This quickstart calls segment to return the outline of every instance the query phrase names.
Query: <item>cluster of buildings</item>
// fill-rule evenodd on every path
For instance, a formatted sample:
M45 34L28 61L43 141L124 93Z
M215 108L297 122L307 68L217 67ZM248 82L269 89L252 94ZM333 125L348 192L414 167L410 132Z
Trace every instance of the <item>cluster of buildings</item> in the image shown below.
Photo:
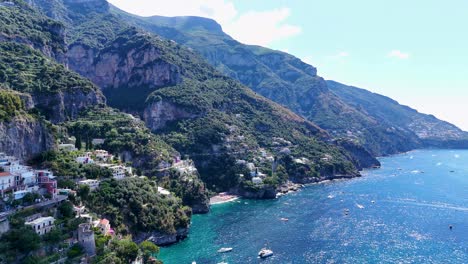
M27 193L34 192L38 192L44 195L49 194L53 199L57 194L57 182L52 172L45 170L35 170L28 166L22 165L18 159L12 156L8 156L4 153L0 153L0 166L1 170L0 175L0 197L4 198L8 194L12 194L15 200L22 199Z
M78 210L81 212L74 211L77 213L76 217L81 218L88 219L85 223L80 224L77 231L77 237L72 238L71 241L72 244L77 243L81 245L88 256L92 256L96 254L95 242L94 229L98 229L102 235L111 236L115 234L113 229L111 227L109 220L105 219L100 219L93 221L93 217L88 214L81 214L85 210L84 205L83 207L73 208ZM40 214L36 214L31 216L27 217L25 225L30 226L37 234L41 236L46 234L50 232L55 226L55 218L51 216L44 217Z
M110 154L105 150L96 150L92 152L87 152L82 155L75 158L75 161L81 164L95 164L101 167L109 168L112 172L113 178L119 180L133 175L133 171L131 167L111 163L114 159L114 155Z

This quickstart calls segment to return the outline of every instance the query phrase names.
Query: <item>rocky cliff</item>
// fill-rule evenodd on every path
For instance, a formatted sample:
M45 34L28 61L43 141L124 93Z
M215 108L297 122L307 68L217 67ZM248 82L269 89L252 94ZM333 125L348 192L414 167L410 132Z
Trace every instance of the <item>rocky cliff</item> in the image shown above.
M147 125L151 130L156 131L165 127L170 122L177 121L185 119L193 119L201 116L200 115L178 106L170 102L165 102L161 99L160 101L149 103L144 110L143 115L143 119Z
M427 120L420 122L418 118L408 124L415 129L404 129L391 122L383 122L376 116L336 94L330 89L333 84L325 81L318 75L316 68L289 54L257 46L247 45L240 43L223 32L219 24L210 19L195 17L140 17L123 12L115 7L110 7L113 11L127 21L147 30L177 42L193 49L198 52L220 71L240 81L260 94L290 109L327 130L329 134L336 138L354 141L363 146L371 155L376 156L391 154L407 151L421 146L417 136L412 131L418 130L422 136L439 135L445 130L441 126ZM427 129L430 125L434 129Z
M55 146L55 139L53 135L51 127L31 117L23 116L18 116L9 122L0 122L0 152L4 152L10 155L23 159L28 159L42 152L53 149Z
M71 90L59 91L55 93L36 93L32 96L35 107L39 109L44 116L53 123L60 123L77 118L80 112L90 107L101 105L105 103L105 98L99 93L78 89L73 89Z

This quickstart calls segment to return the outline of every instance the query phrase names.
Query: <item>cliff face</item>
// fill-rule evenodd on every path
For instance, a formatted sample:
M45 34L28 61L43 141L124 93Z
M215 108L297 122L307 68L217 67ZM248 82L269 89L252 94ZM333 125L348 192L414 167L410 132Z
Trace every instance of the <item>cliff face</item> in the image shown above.
M186 110L174 104L169 102L165 102L161 100L161 101L150 103L145 109L143 114L143 118L148 127L153 131L156 131L165 127L169 122L174 121L178 121L184 119L190 119L197 118L199 115Z
M214 20L192 17L139 17L128 14L114 7L114 11L133 24L189 47L198 52L220 71L231 77L236 79L260 94L292 110L296 113L315 123L324 129L335 138L357 141L372 155L376 156L392 154L412 149L421 145L417 138L411 131L400 129L392 123L380 121L378 117L360 108L334 93L330 88L330 84L318 75L316 68L289 54L257 46L242 44L228 36ZM411 122L413 127L421 127L419 122Z
M124 87L136 87L140 86L147 87L157 87L176 84L181 81L181 77L177 67L162 60L158 51L153 47L149 47L144 50L129 49L117 42L112 44L109 48L101 51L81 44L75 44L70 46L70 50L68 54L68 60L70 68L87 77L104 90L109 89L116 89ZM121 52L125 49L125 53Z
M42 113L46 115L47 119L54 123L58 123L77 118L80 112L88 107L90 107L105 103L105 98L99 93L77 89L73 89L50 94L33 94L33 100L35 105Z
M55 141L51 131L45 124L30 117L19 116L8 122L0 122L0 151L22 159L27 159L32 157L37 154L54 148Z
M54 123L58 123L77 118L79 113L83 110L89 107L96 106L100 104L105 104L105 99L101 93L97 93L94 91L89 91L78 89L73 89L71 90L60 91L56 93L37 93L33 95L34 106L41 110L41 112L45 115L47 119Z
M379 167L381 166L380 162L367 151L360 145L350 141L344 140L345 141L342 140L337 142L338 145L342 147L351 155L351 160L352 158L353 162L358 169L361 170L365 168Z

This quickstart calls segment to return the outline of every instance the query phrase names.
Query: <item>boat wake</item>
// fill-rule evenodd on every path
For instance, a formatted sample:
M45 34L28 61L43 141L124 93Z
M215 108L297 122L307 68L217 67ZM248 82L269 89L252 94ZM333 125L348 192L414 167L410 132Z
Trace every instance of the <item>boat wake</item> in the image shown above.
M387 201L388 202L389 202L405 204L411 205L428 207L442 209L448 209L466 212L468 212L468 207L463 207L450 204L440 203L427 203L414 201L411 199L401 199L403 200Z

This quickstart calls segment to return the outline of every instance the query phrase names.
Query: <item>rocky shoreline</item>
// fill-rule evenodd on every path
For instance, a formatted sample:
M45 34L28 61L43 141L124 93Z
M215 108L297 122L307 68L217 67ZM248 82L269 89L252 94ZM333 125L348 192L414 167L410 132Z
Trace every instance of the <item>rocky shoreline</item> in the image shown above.
M303 179L299 182L288 181L284 184L276 188L272 186L266 185L256 190L248 190L240 188L233 189L228 192L221 193L210 198L210 206L234 201L240 198L247 199L276 199L282 196L299 191L300 189L312 184L317 184L335 180L350 179L362 176L359 174L355 175L335 175ZM176 234L164 234L157 232L140 234L136 240L138 241L147 239L160 246L167 246L178 242L186 238L189 233L189 227L178 229Z

